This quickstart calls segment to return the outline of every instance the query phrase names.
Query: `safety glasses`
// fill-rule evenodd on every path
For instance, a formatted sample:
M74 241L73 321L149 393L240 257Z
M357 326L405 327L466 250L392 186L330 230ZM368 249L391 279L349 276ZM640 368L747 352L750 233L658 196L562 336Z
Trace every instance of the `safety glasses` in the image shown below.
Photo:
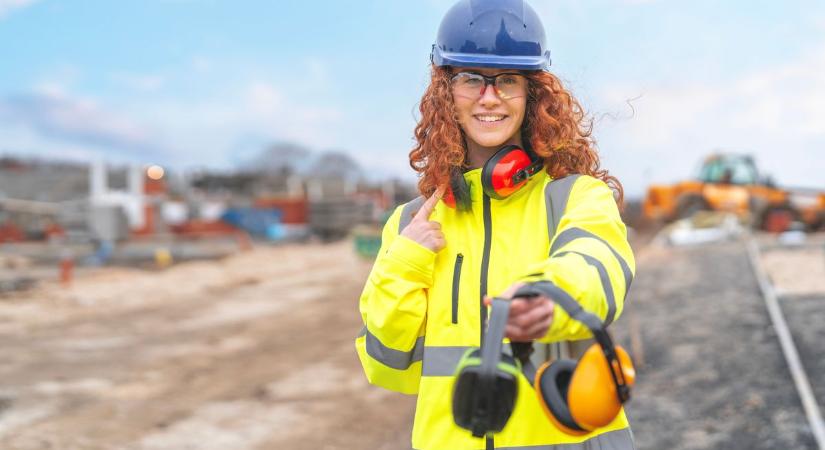
M527 93L527 80L523 74L507 72L491 76L487 76L473 72L460 72L452 77L451 82L453 88L454 94L460 96L476 100L483 96L488 85L494 86L496 94L502 99L506 100L518 97L524 97Z

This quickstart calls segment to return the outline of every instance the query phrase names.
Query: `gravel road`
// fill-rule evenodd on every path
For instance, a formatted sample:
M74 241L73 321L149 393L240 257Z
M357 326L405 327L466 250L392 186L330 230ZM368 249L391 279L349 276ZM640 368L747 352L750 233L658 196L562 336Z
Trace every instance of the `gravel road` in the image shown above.
M686 248L648 247L638 255L638 274L628 299L627 310L615 332L626 345L631 345L634 324L642 345L644 364L639 369L638 386L627 409L639 449L814 449L815 445L750 266L743 242L734 242Z

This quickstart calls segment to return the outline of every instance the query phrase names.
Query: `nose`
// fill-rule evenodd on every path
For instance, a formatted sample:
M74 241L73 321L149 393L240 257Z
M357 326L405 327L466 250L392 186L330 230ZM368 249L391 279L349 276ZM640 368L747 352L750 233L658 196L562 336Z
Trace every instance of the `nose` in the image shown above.
M490 83L485 83L485 85L478 100L481 105L485 107L492 107L496 106L501 102L494 84Z

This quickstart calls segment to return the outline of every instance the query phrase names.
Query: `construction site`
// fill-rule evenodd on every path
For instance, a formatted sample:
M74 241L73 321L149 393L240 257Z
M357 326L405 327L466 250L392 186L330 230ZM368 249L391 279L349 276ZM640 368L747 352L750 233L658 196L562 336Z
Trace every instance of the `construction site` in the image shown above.
M394 206L416 195L412 186L362 186L308 187L298 178L266 193L235 188L197 189L210 183L194 181L184 190L151 167L127 169L113 175L100 165L80 168L59 187L30 189L40 197L2 199L3 229L0 287L0 449L409 449L415 398L368 385L352 344L362 325L357 303L380 242L380 225ZM736 202L718 201L653 226L650 199L625 208L638 271L622 317L611 329L616 340L631 351L638 373L633 396L626 406L638 449L817 449L822 430L820 405L825 404L825 330L820 319L825 312L825 235L790 213L748 224L752 212ZM27 179L62 168L6 160L1 178L7 193ZM705 188L691 191L720 195L712 180L704 180ZM82 194L61 199L72 182ZM212 186L239 179L211 177ZM722 188L735 191L737 184L727 181Z
M412 2L0 0L0 450L825 450L825 71L825 2L438 0Z

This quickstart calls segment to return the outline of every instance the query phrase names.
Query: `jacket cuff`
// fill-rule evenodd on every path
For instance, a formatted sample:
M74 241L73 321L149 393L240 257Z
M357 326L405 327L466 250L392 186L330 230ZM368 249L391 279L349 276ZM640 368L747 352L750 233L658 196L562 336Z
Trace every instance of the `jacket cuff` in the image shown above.
M567 328L570 321L570 316L565 310L557 305L554 305L553 312L553 318L545 336L539 339L541 342L550 342L559 341L558 337L565 335L564 331Z
M429 249L403 235L399 235L392 243L386 256L403 263L409 266L413 269L428 277L432 277L435 263L436 253Z

